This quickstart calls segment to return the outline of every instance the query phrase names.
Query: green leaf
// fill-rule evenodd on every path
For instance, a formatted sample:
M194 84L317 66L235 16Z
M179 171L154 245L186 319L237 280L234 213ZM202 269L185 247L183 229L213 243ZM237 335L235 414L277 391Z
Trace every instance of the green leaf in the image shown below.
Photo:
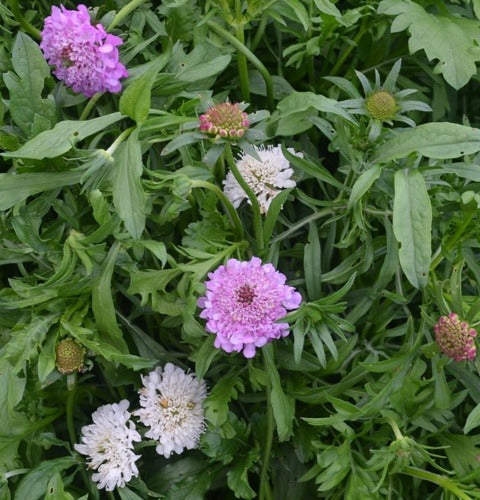
M207 397L204 403L206 419L216 427L219 427L227 421L228 413L228 404L231 398L237 398L237 391L236 386L238 383L242 384L238 377L238 371L231 371L229 374L223 375L213 388Z
M63 482L61 476L59 472L55 472L55 473L52 477L48 483L45 497L43 498L46 500L74 500L74 497L65 491Z
M62 471L78 464L77 460L72 457L66 456L64 457L51 459L47 461L42 462L25 476L23 477L18 486L15 493L15 499L21 500L25 499L32 500L37 500L44 497L47 491L47 486L54 475Z
M393 210L393 228L396 239L400 243L399 256L400 264L407 278L414 287L421 288L425 286L428 280L428 274L431 261L431 242L432 210L430 201L423 176L417 169L403 169L395 172L395 192Z
M2 156L9 157L41 160L47 158L55 158L67 152L78 142L102 130L124 118L121 113L116 112L103 116L85 121L68 120L57 123L53 129L42 132L26 143L17 151L2 153Z
M455 163L445 164L441 165L442 170L446 173L458 175L456 176L467 179L476 182L480 182L480 165L473 163L457 162Z
M170 55L169 52L160 56L146 66L143 72L132 80L123 92L119 102L119 109L121 113L128 116L140 124L144 122L148 116L150 108L152 88L158 73L165 65L168 61L167 56Z
M285 136L291 136L305 131L312 127L313 123L308 119L317 115L319 111L326 113L340 116L351 122L355 123L355 121L339 104L336 100L328 98L322 95L318 95L311 92L299 92L295 91L280 101L277 105L277 111L272 115L271 126L276 126L276 135Z
M283 389L279 373L276 367L273 354L273 348L272 344L267 344L262 349L265 362L265 367L270 379L271 389L270 396L274 419L276 424L278 436L280 441L285 441L292 435L293 429L293 420L295 413L295 403L293 398L286 395Z
M370 168L361 174L355 182L352 188L348 202L348 207L350 208L362 198L370 188L376 180L380 177L382 170L379 166L375 166Z
M122 500L141 500L143 499L127 487L123 487L125 488L117 488L117 492Z
M111 248L100 269L100 273L95 282L92 289L92 309L94 314L97 327L100 334L100 340L110 344L117 348L121 353L128 353L128 348L123 338L122 333L117 324L116 317L115 308L112 296L111 282L114 268L120 247L120 245L117 241Z
M320 12L334 17L338 20L342 19L341 18L341 13L335 5L329 0L314 0L314 2L316 6L319 10Z
M9 90L10 99L7 103L12 119L21 129L29 137L49 128L55 123L56 108L53 98L43 99L42 94L45 78L50 77L50 69L38 45L24 33L19 32L15 39L12 52L12 64L15 74L11 72L5 73L3 77L5 84Z
M434 70L443 74L446 81L457 90L464 86L477 71L476 62L480 60L480 50L478 46L478 39L480 39L480 27L478 21L459 16L437 15L425 11L423 7L410 0L381 0L377 13L396 16L391 26L392 33L408 30L410 34L409 45L410 55L423 49L430 62L435 58L439 61Z
M465 425L463 430L465 434L469 433L472 429L479 426L480 424L480 404L478 404L469 414L466 420Z
M274 197L269 207L265 220L263 228L264 237L265 245L268 246L277 220L284 203L287 199L292 190L293 189L284 189Z
M117 213L124 223L127 230L134 239L140 239L144 229L146 220L145 195L141 181L143 170L141 148L138 138L138 128L129 137L125 143L122 143L114 154L115 162L112 182L113 200Z
M321 250L320 241L318 233L318 229L315 223L310 223L308 243L304 246L304 265L305 283L307 288L308 298L312 301L319 299L321 296L321 279L322 275L321 264Z
M46 191L75 184L79 182L83 172L67 171L65 172L53 173L49 172L13 174L8 173L0 174L0 210L6 210L23 201L30 196Z
M480 151L480 129L452 123L444 122L431 123L423 124L415 128L409 129L387 141L378 148L372 163L386 163L397 159L404 158L413 153L419 153L427 158L442 159L448 159L475 153Z
M0 435L4 437L11 438L22 431L25 423L24 417L16 411L14 409L22 399L25 390L26 378L21 378L13 373L12 366L2 360L0 375L0 417L2 422L2 426L0 430Z
M229 64L231 60L231 55L221 55L205 61L202 61L195 65L187 65L182 71L177 74L178 79L188 82L194 82L214 76L223 71Z
M259 458L259 452L255 449L251 449L247 453L235 460L234 464L227 474L227 483L229 487L235 494L236 498L251 499L257 496L255 491L250 486L248 478L248 472Z

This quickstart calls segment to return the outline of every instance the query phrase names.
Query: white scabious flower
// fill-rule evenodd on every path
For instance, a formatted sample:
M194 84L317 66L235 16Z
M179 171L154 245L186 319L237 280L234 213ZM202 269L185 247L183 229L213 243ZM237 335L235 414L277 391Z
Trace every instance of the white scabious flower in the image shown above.
M205 428L203 402L207 394L205 382L199 380L192 374L187 374L180 368L168 362L163 370L159 367L142 378L144 387L139 390L141 408L135 412L143 424L150 428L144 435L159 442L156 447L157 453L169 458L172 452L180 453L185 449L193 449L198 445L199 439Z
M129 420L131 414L127 410L129 403L126 399L117 404L109 404L99 407L92 415L93 424L82 427L81 434L81 444L75 444L76 451L89 457L87 461L89 468L98 471L92 475L92 480L98 484L97 488L111 491L117 487L122 487L134 477L138 476L138 469L135 463L140 456L133 453L133 441L141 441L141 437L135 429L135 424Z
M294 172L290 167L288 160L284 156L280 145L276 146L261 147L253 146L261 161L257 160L252 156L244 153L236 163L237 167L243 178L253 191L257 197L262 214L266 214L273 198L285 188L292 188L296 186L295 180L290 179ZM245 198L248 202L248 196L230 171L223 182L224 186L224 193L236 209ZM292 148L288 148L288 151L299 156L304 156L300 153L295 153Z

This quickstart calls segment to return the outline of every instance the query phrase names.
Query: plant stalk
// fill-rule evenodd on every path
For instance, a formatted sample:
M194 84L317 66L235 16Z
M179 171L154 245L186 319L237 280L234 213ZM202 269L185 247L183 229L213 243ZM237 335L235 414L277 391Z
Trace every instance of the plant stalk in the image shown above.
M148 0L132 0L122 8L115 16L108 28L106 32L109 32L115 27L134 10L143 3L144 3Z
M273 83L272 78L267 69L259 59L242 43L238 39L223 28L210 19L206 24L221 37L227 41L246 57L246 58L261 74L264 79L266 85L267 105L270 110L274 110L273 89Z
M274 427L274 421L271 403L271 393L270 380L266 386L266 397L267 411L266 415L267 421L267 425L264 449L260 479L259 500L272 500L273 498L269 481L269 477L268 473L270 462L273 439ZM266 359L264 359L265 367L268 370Z
M237 241L244 241L244 233L242 224L237 212L231 203L219 187L207 181L197 180L191 180L192 187L206 188L215 193L223 205L231 221L233 230L235 234Z
M103 94L102 92L97 92L92 96L83 110L79 118L80 121L85 120L86 120L97 102Z
M20 9L18 0L9 0L9 5L13 15L14 15L15 19L23 29L27 33L31 35L36 41L41 41L42 37L41 36L41 32L26 20L22 14Z
M248 184L243 178L236 165L230 144L227 142L224 152L226 156L227 163L235 178L247 195L250 201L252 207L254 231L256 242L256 251L263 254L264 246L263 228L259 203L255 194Z

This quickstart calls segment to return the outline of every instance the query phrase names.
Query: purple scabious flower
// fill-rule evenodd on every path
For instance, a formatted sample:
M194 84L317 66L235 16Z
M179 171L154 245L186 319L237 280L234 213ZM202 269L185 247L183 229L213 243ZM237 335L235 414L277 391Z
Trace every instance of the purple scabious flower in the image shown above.
M107 33L101 24L92 25L88 11L85 5L78 5L78 10L68 10L63 5L59 8L52 5L52 13L45 20L40 47L48 63L55 67L53 73L76 93L82 93L89 98L97 92L119 92L122 87L119 79L129 76L125 66L119 62L118 46L124 42L120 38Z
M260 258L254 257L249 261L239 261L233 258L213 272L208 274L209 280L205 282L206 288L206 295L198 300L198 306L204 309L199 316L207 320L206 330L216 334L214 345L228 352L241 352L247 358L253 357L257 347L261 347L270 341L288 335L289 327L287 323L276 323L276 321L284 317L288 310L297 309L301 302L301 295L292 287L285 284L286 276L276 270L272 264L262 265Z
M476 330L472 328L465 322L460 320L457 314L451 313L447 316L441 316L434 328L436 342L444 354L456 361L471 360L475 359L476 353L475 338L477 334Z

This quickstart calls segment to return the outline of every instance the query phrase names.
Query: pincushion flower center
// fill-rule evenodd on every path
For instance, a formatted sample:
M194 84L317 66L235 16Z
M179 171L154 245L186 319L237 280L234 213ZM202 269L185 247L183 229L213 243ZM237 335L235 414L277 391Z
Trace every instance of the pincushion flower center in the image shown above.
M247 284L242 284L236 291L237 302L241 304L251 305L256 296L255 290L251 285Z

